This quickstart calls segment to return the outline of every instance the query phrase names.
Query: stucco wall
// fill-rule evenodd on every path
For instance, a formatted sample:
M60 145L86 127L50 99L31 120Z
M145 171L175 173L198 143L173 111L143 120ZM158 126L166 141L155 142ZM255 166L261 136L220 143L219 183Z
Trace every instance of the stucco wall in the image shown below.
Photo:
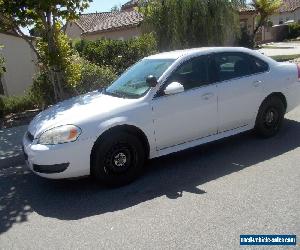
M4 57L5 61L6 71L2 78L2 82L4 89L5 95L23 95L28 88L32 83L33 76L36 72L36 67L34 63L34 53L26 42L20 38L15 36L2 33L0 33L0 42L4 47L1 52Z
M105 32L90 34L83 35L82 38L89 40L96 40L102 38L112 39L117 40L127 40L131 38L137 37L141 35L141 31L140 28L136 27L133 27L133 28L118 30Z
M81 37L82 29L74 22L68 22L66 25L65 32L68 36L69 37L72 39L81 39Z
M256 14L255 13L251 14L244 13L240 13L240 23L241 27L243 26L247 28L249 34L253 34L254 31L255 21Z
M293 12L289 12L279 13L271 16L270 19L273 23L273 25L277 25L282 21L283 23L290 20L294 20L296 22L300 22L300 7Z

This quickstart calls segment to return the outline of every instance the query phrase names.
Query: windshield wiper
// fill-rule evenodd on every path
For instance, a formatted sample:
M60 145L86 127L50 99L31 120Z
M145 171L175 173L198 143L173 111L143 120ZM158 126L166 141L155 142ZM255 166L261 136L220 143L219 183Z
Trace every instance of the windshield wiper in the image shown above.
M126 95L124 93L120 92L108 92L105 87L102 91L102 94L108 95L112 96L126 99Z
M128 93L118 91L110 92L107 91L106 88L103 88L102 93L103 94L112 96L121 98L126 99L136 99L140 97L140 95Z

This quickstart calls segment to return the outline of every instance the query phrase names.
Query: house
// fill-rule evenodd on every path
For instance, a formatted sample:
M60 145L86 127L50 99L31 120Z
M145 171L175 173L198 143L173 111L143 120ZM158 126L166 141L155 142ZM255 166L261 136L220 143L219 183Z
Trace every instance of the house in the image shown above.
M241 28L246 28L248 32L249 35L252 35L254 32L256 24L256 20L257 12L255 8L251 5L245 5L247 6L240 7L239 11L240 25Z
M72 39L79 39L96 40L102 38L112 39L119 40L127 40L127 39L139 36L141 33L140 24L143 19L142 15L136 11L132 10L133 11L122 11L106 12L98 13L82 14L78 20L71 22L67 23L66 28L66 34Z
M273 15L269 18L271 22L275 25L283 24L287 22L292 22L292 21L300 23L300 0L283 0L283 3L281 7L276 14Z
M119 40L126 40L131 38L138 37L141 33L140 25L143 19L143 15L134 10L138 3L138 0L131 0L123 5L121 8L121 11L103 12L86 14L82 14L79 19L72 22L67 23L65 29L66 34L72 39L77 39L96 40L102 38L112 39Z
M3 47L0 52L4 58L5 62L6 71L0 80L0 94L8 96L15 95L23 95L30 85L32 85L33 77L37 70L35 63L35 57L34 53L25 40L11 33L5 32L0 32L0 43Z

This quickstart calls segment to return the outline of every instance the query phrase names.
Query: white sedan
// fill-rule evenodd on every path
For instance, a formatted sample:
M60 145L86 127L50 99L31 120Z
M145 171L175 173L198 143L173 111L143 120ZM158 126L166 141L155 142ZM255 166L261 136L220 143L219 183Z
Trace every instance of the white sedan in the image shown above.
M274 136L279 130L283 122L285 113L289 112L300 104L300 72L297 64L287 63L279 63L257 52L243 48L200 48L156 54L143 59L131 67L106 89L73 98L60 103L42 112L31 122L23 140L23 147L27 163L31 170L40 176L53 179L70 178L91 175L102 183L110 185L123 185L132 181L141 174L145 160L165 155L253 129L264 138Z

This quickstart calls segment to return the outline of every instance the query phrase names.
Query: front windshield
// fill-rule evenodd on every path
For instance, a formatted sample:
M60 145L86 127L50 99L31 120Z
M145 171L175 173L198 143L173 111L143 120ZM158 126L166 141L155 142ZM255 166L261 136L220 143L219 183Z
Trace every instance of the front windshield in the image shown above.
M146 81L146 80L149 75L153 75L158 79L167 69L175 60L169 59L143 59L134 65L122 74L112 85L105 89L103 93L106 94L126 98L138 98L144 95L150 88Z

